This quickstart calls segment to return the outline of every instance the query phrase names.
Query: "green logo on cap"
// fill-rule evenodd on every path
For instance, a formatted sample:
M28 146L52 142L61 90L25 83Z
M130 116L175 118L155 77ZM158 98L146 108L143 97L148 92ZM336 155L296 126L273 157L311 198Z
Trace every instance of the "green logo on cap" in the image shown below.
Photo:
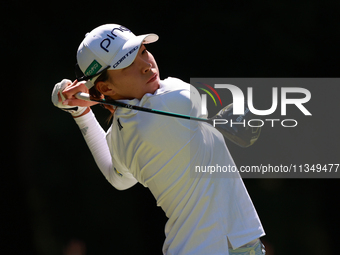
M102 65L100 65L95 59L89 66L86 70L85 73L86 76L90 76L95 74L101 69Z

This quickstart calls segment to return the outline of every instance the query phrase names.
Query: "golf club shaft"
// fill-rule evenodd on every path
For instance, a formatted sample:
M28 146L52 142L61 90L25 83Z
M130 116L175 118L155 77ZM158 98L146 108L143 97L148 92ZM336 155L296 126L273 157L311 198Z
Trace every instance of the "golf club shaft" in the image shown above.
M89 94L81 92L80 92L76 94L76 98L87 101L92 101L97 102L101 104L105 104L124 108L152 113L161 115L166 116L175 117L185 119L211 123L212 122L208 119L201 118L184 115L170 112L162 111L154 109L137 106L124 103L113 100L111 101L107 101L104 99L95 99L91 98Z
M244 147L248 147L254 143L258 138L260 133L261 127L258 127L254 133L253 128L245 128L247 127L236 125L235 127L235 123L244 124L244 122L238 122L239 115L232 115L232 105L227 106L224 108L216 115L213 118L207 119L169 112L163 111L137 106L115 101L115 100L106 101L105 99L97 99L91 98L89 94L79 92L76 96L76 98L87 101L92 101L97 102L101 104L105 104L135 110L157 114L161 115L185 119L190 120L194 120L208 123L214 126L223 136L239 146ZM224 124L229 123L223 118L228 118L234 125L219 125L215 126L215 119L222 119ZM242 119L249 115L249 111L248 114L242 115Z

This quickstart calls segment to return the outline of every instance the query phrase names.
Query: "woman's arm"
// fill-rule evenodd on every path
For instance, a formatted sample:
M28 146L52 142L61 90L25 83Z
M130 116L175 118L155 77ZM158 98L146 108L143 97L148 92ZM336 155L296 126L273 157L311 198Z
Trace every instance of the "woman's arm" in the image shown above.
M96 119L90 108L94 103L77 99L75 96L78 92L88 92L88 90L84 84L76 81L72 82L69 80L64 79L63 81L55 85L52 94L52 101L55 106L68 112L72 115L78 125L89 148L99 168L107 180L117 189L122 190L129 188L138 182L133 176L123 176L116 172L112 163L112 158L106 139L106 134Z
M75 119L92 154L94 158L97 165L105 177L113 186L119 190L123 190L129 188L137 183L136 179L132 177L124 176L119 175L114 169L112 162L112 158L106 139L106 134L96 119L92 111L89 111L88 113Z

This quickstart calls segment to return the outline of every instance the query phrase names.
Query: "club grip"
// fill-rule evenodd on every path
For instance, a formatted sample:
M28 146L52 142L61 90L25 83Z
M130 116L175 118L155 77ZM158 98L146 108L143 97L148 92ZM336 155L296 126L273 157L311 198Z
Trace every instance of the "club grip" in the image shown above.
M79 99L87 101L91 101L90 99L90 95L86 93L82 92L80 92L76 94L75 97Z

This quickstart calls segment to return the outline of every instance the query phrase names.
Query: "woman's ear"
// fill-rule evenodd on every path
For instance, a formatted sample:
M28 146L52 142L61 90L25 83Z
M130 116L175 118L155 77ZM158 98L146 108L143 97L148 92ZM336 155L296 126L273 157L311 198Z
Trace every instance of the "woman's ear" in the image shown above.
M103 81L99 81L96 85L97 90L102 94L108 96L112 96L116 94L111 85L111 84L105 81L105 82Z

